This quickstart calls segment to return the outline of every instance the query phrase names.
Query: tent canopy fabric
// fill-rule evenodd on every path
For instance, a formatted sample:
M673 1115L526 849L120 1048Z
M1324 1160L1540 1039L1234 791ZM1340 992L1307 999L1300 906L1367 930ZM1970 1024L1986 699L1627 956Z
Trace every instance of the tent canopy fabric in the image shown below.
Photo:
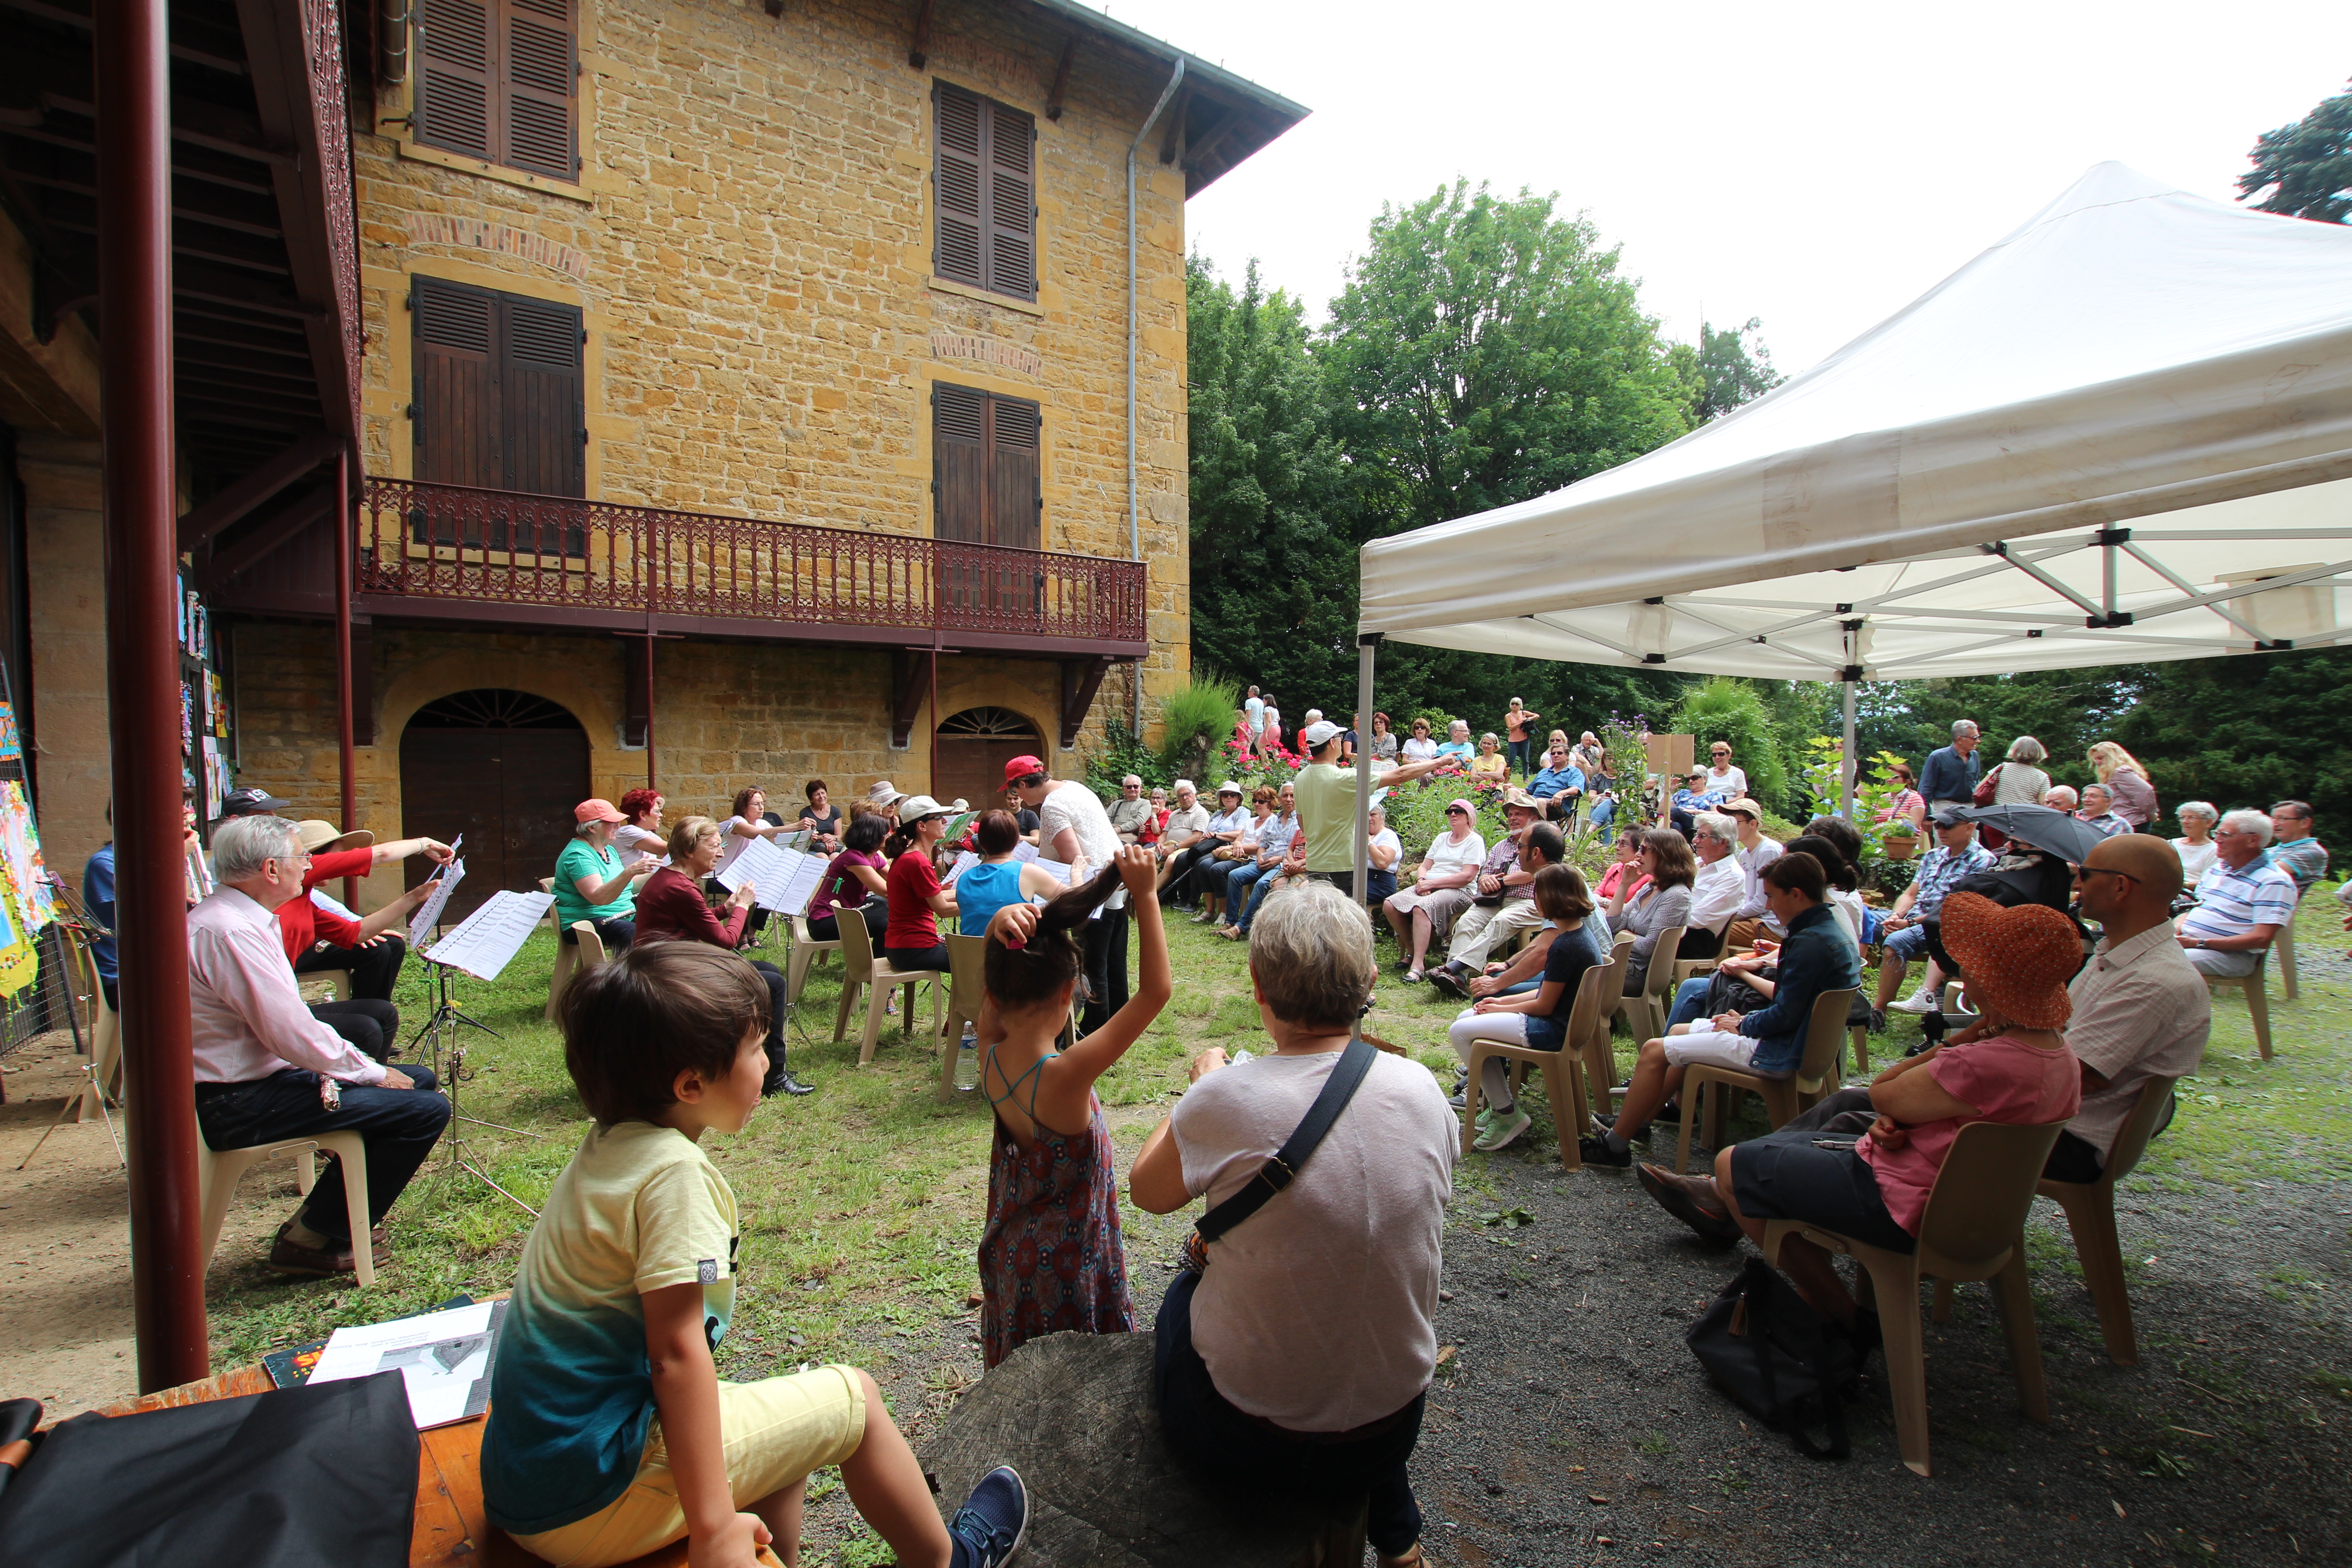
M1551 494L1363 546L1360 629L1402 641L1550 659L1816 680L1979 674L2326 646L2352 632L2344 596L2352 567L2352 228L2241 210L2106 163L1921 299L1774 392L1649 455Z

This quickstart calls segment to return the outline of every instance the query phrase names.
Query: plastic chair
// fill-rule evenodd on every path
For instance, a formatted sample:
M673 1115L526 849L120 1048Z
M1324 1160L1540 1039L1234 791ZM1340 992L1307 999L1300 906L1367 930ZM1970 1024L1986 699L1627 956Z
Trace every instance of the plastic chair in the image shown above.
M1641 993L1621 996L1614 1010L1625 1017L1637 1044L1663 1035L1671 1011L1677 961L1673 957L1687 927L1666 928L1659 933Z
M555 911L554 906L551 904L542 918L551 931L560 931L559 919ZM552 895L554 888L554 879L551 877L539 879L539 888L541 892Z
M1618 1083L1611 1026L1617 1009L1612 1005L1603 1008L1591 1031L1581 1041L1587 1081L1587 1100L1593 1111L1607 1111L1613 1109L1614 1086ZM1612 940L1607 969L1617 990L1604 990L1604 998L1621 995L1631 946L1636 939L1632 932L1617 932Z
M963 1026L977 1022L984 992L983 970L986 942L985 936L955 934L945 937L950 951L951 987L945 1019L940 1029L940 1072L937 1096L942 1102L958 1099L954 1078Z
M577 940L572 942L558 942L553 969L551 975L549 997L542 1016L552 1022L558 1017L561 996L575 974L594 967L605 961L604 948L593 922L584 920L572 922L571 930Z
M352 1243L354 1274L360 1287L373 1287L375 1277L367 1206L366 1158L362 1135L355 1131L320 1132L245 1147L216 1151L205 1142L200 1126L197 1131L197 1163L202 1207L203 1268L209 1268L232 1194L245 1171L262 1159L285 1152L298 1153L298 1189L307 1196L317 1181L313 1156L320 1150L335 1154L341 1163L348 1219Z
M2294 939L2294 916L2291 914L2289 921L2278 928L2273 939L2272 950L2277 956L2283 984L2284 999L2295 1000L2298 995ZM2295 910L2298 913L2303 894L2299 892Z
M861 989L866 991L865 1021L858 1066L871 1064L885 1016L884 1000L893 985L902 986L902 1024L911 1033L917 985L929 986L933 1008L932 1033L938 1034L942 1003L941 982L950 977L941 972L928 970L898 972L876 953L862 918L836 921L845 968L834 1040L837 1044L845 1038L848 1016Z
M1564 1169L1573 1172L1581 1168L1579 1141L1589 1123L1591 1106L1579 1071L1580 1047L1597 1027L1605 1036L1611 1013L1604 1004L1612 984L1622 988L1622 968L1607 963L1589 968L1581 978L1558 1051L1538 1050L1497 1040L1476 1040L1471 1049L1462 1131L1464 1157L1472 1153L1482 1089L1482 1069L1486 1060L1498 1058L1512 1062L1515 1092L1530 1067L1542 1072Z
M795 1001L802 995L806 974L818 954L824 952L840 952L842 943L838 938L821 941L811 936L807 916L803 913L791 917L792 946L787 966L788 995ZM843 919L855 918L863 925L863 918L856 910L836 910L836 926Z
M2210 992L2227 986L2237 986L2245 998L2261 1059L2267 1061L2273 1058L2272 1042L2266 984L2266 971L2269 949L2257 953L2254 968L2245 976L2228 976L2204 975Z
M92 957L83 940L68 931L65 945L75 998L85 1003L89 1026L88 1058L79 1066L84 1081L78 1091L67 1097L57 1116L16 1167L24 1171L58 1125L86 1121L93 1113L104 1121L121 1162L127 1165L120 1133L113 1123L110 1108L120 1104L121 1031L119 1015L106 1002Z
M2090 1290L2110 1358L2120 1365L2136 1365L2139 1360L2115 1213L2114 1189L2139 1162L2167 1106L2177 1079L2148 1079L2109 1152L2099 1181L2086 1184L2040 1179L2036 1193L2059 1204L2065 1214L2086 1285Z
M1826 1088L1836 1081L1837 1058L1846 1032L1846 1017L1858 987L1820 992L1810 1014L1802 1058L1793 1076L1780 1079L1720 1065L1694 1064L1685 1068L1680 1092L1682 1113L1675 1171L1687 1171L1694 1127L1709 1084L1715 1087L1707 1124L1709 1147L1722 1147L1732 1093L1751 1089L1763 1100L1771 1129L1777 1130L1822 1098Z
M1926 1205L1914 1254L1895 1253L1799 1221L1768 1220L1762 1251L1777 1267L1784 1240L1793 1234L1856 1259L1861 1304L1878 1306L1900 1449L1906 1466L1923 1478L1930 1474L1922 1320L1918 1306L1920 1279L1989 1281L2001 1316L2022 1407L2031 1419L2046 1424L2049 1408L2024 1257L2022 1229L2040 1174L2064 1122L2022 1125L1979 1121L1963 1127L1951 1145Z

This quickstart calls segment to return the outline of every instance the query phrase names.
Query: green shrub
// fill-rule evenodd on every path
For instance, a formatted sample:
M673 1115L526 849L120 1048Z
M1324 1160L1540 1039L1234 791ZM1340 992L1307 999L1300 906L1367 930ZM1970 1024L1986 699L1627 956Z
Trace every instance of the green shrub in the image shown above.
M1769 808L1780 808L1788 802L1788 769L1778 750L1772 716L1756 689L1745 680L1717 675L1689 689L1671 718L1670 732L1693 734L1699 761L1704 763L1709 745L1720 740L1731 745L1734 763L1746 773L1752 796Z
M1202 789L1213 789L1216 781L1198 778L1207 768L1207 761L1219 744L1232 739L1241 705L1238 687L1234 683L1196 674L1191 682L1161 700L1160 714L1164 734L1158 752L1160 770L1169 782L1179 776L1193 776Z

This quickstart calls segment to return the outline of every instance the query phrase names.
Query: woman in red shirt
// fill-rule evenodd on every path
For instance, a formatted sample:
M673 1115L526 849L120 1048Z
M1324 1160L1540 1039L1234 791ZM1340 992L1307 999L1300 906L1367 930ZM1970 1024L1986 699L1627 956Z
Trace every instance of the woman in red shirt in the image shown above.
M966 809L962 799L946 806L927 795L916 795L899 805L899 827L884 847L892 862L887 879L888 918L884 938L884 953L893 969L946 971L950 967L947 947L938 930L937 916L958 913L953 894L944 891L932 857L950 816Z
M755 896L754 883L747 878L727 903L724 921L713 911L699 890L704 880L714 872L725 847L721 826L707 816L694 816L683 819L673 828L667 845L670 864L655 871L639 889L635 910L635 941L699 941L732 952L741 939ZM785 1033L790 1014L786 976L772 963L751 961L769 987L771 1006L765 1047L769 1065L761 1093L803 1095L813 1089L794 1079L788 1069Z

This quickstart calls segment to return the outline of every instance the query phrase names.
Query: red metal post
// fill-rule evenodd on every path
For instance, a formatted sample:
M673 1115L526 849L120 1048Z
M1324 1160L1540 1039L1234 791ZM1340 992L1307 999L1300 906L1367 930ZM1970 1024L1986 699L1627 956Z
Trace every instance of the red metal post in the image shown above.
M141 1389L150 1391L206 1377L209 1368L199 1230L192 1047L182 846L171 315L169 118L166 0L96 0L94 21L107 605L123 1056L130 1109L130 1204L135 1325Z
M336 636L341 828L347 832L357 826L354 776L353 651L352 615L354 518L352 510L349 482L349 453L347 448L338 451L334 459L336 495L334 520L336 544ZM343 878L343 903L354 906L357 896L357 879Z
M646 787L649 791L657 789L656 775L655 709L655 683L654 666L657 638L651 631L649 616L649 627L646 639L645 662L646 739L647 763Z

